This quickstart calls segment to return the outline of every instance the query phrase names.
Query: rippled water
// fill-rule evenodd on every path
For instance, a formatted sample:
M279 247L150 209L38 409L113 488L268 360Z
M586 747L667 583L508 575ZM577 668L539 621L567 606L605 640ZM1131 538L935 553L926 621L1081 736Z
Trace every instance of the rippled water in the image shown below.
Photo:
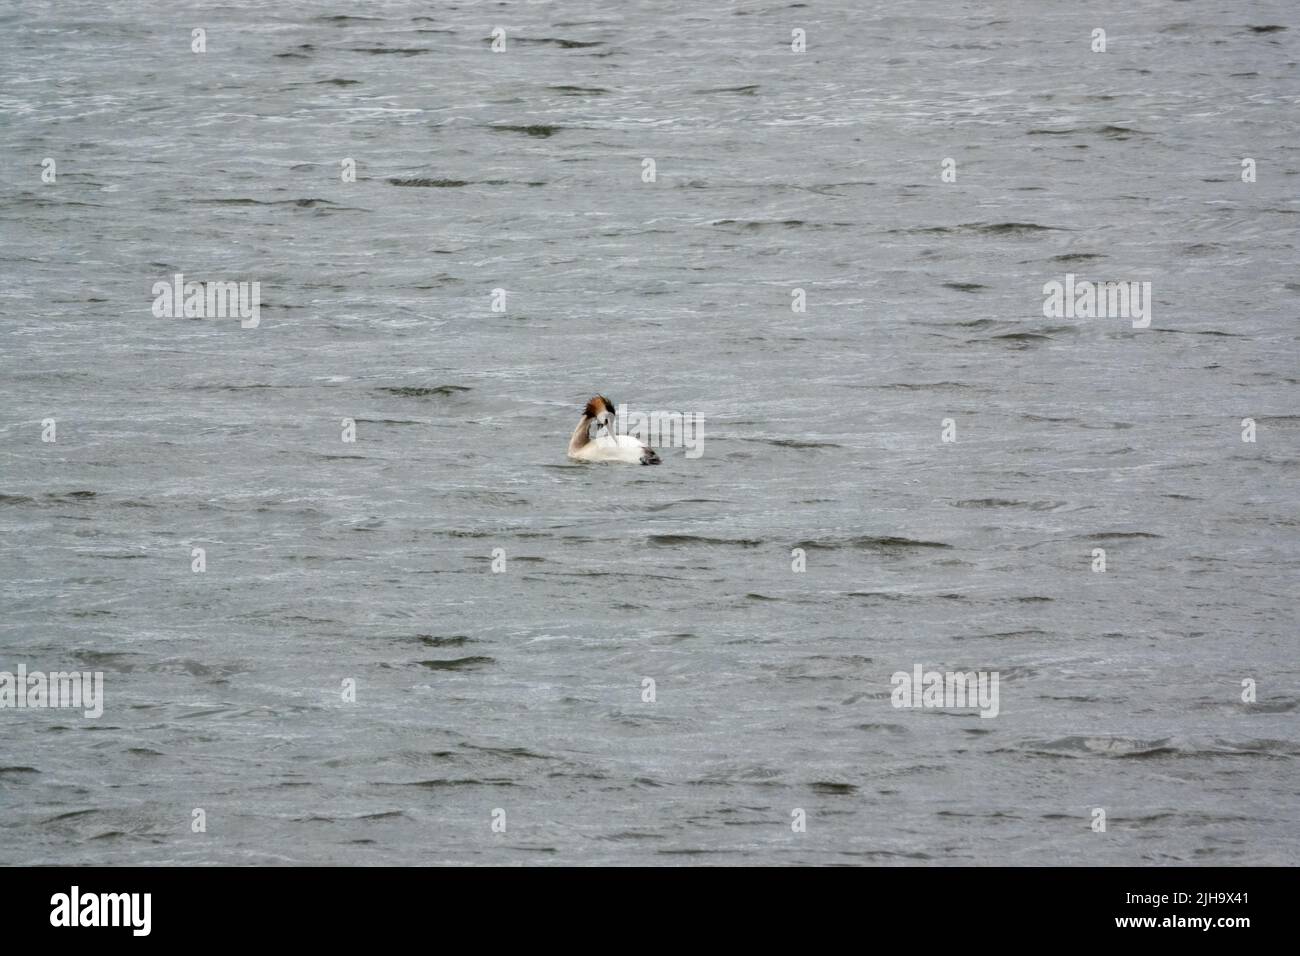
M560 4L21 4L0 16L3 260L0 390L1 669L103 671L105 714L0 709L0 861L8 863L1289 863L1300 846L1296 584L1298 39L1293 4L1216 2L1085 9L1074 3ZM704 455L664 447L659 468L571 465L563 453L583 402L598 390L633 408L703 415ZM153 282L187 278L261 282L261 325L153 317ZM892 707L890 675L915 667L999 673L1000 715ZM1043 287L1066 276L1153 283L1153 321L1043 318Z

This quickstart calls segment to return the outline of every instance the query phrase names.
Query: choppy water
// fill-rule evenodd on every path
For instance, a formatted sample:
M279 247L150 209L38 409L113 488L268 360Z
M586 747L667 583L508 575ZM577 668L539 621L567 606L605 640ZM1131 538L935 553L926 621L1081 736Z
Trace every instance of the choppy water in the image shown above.
M1299 849L1296 588L1298 42L1294 5L1218 3L810 4L18 4L0 16L3 246L0 413L1 668L103 670L107 709L97 722L68 711L0 711L0 861L8 863L1288 863ZM597 390L634 408L702 414L704 455L665 448L659 468L569 465L563 451L582 403ZM151 285L179 271L193 279L261 281L261 325L153 317ZM914 667L1000 673L1000 716L891 707L890 674ZM1153 283L1154 321L1043 318L1043 284L1066 276ZM191 28L207 29L207 53L190 52ZM506 53L490 51L492 27L507 28ZM1107 30L1107 53L1090 52L1093 28ZM807 30L807 53L790 52L793 28ZM1257 160L1257 182L1241 182L1242 157Z

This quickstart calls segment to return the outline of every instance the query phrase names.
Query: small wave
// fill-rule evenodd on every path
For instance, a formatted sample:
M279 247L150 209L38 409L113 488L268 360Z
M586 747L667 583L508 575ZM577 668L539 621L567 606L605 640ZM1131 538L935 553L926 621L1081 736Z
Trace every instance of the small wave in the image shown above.
M1216 330L1194 330L1153 328L1149 331L1165 334L1179 334L1200 335L1220 337L1247 337L1237 333L1232 333Z
M652 513L662 512L678 506L694 504L727 504L721 499L686 498L662 503L646 505L642 510Z
M863 591L852 591L845 594L849 597L856 597L887 600L898 600L912 596L901 592Z
M581 41L550 37L517 37L511 39L510 43L525 45L553 45L563 49L582 49L596 47L604 44L600 41ZM492 37L486 37L485 42L492 42Z
M633 840L660 840L668 838L666 834L640 831L624 830L612 834L602 835L598 835L597 839L614 841Z
M1028 741L1015 747L997 749L995 753L1018 752L1070 758L1083 758L1092 757L1137 759L1161 757L1262 756L1280 757L1297 755L1300 751L1293 742L1274 740L1253 740L1242 742L1231 742L1220 739L1198 742L1167 738L1145 739L1118 735L1106 736L1071 735L1053 740Z
M1098 127L1073 127L1062 129L1055 129L1037 128L1028 130L1026 135L1045 135L1049 136L1066 135L1082 133L1095 133L1113 139L1122 140L1127 139L1134 135L1151 135L1143 131L1128 127L1113 125L1106 125Z
M128 672L136 670L134 664L129 662L128 658L139 658L143 655L130 652L84 650L75 653L74 659L81 670L109 669L119 672Z
M930 860L935 858L931 855L920 851L911 851L879 850L838 850L839 855L857 858L871 858L917 860Z
M1043 637L1048 636L1048 632L1038 629L1026 629L1021 630L998 632L985 634L973 635L971 639L999 639L1030 638Z
M973 387L964 383L948 381L929 383L891 383L880 385L852 386L857 387L885 390L916 391L926 391L938 389L968 389ZM957 323L955 325L976 327L995 324L993 320L984 319L966 323Z
M1101 756L1127 758L1169 755L1177 752L1170 739L1142 740L1126 737L1069 736L1047 741L1031 741L1015 748L1002 748L994 752L1006 752L1011 749L1052 756L1071 757Z
M195 199L191 201L197 204L208 205L251 206L270 206L289 205L301 208L336 207L336 203L328 200L316 198L305 198L285 200L258 200L246 197L229 197L212 199Z
M548 87L549 90L560 93L564 95L602 95L610 92L608 89L596 87L585 87L569 85L556 85Z
M547 755L534 752L523 747L493 747L461 743L460 748L515 759L546 760L555 760L556 758Z
M511 780L502 778L465 778L461 779L443 778L403 782L378 781L373 785L378 786L388 786L415 787L425 789L434 789L446 787L475 786L514 787L520 785Z
M454 385L442 385L433 387L381 387L376 390L404 398L447 397L462 392L471 391L469 387Z
M1250 712L1267 713L1290 713L1300 708L1300 700L1294 699L1285 699L1276 701L1260 701L1247 705L1237 705L1242 709Z
M743 86L705 89L692 91L697 95L723 93L734 93L744 95L755 95L760 88L758 84L752 84Z
M520 133L537 138L548 138L564 129L563 127L543 124L521 125L498 124L489 126L488 129L495 131Z
M1046 334L1029 332L1016 332L1014 333L1008 333L992 336L990 340L995 341L999 340L1006 341L1027 343L1045 341L1051 341L1051 336Z
M888 230L886 234L923 235L939 235L976 234L994 236L1011 236L1030 235L1050 231L1066 231L1060 227L1047 226L1030 222L1003 222L991 223L975 222L949 226L909 227Z
M1141 135L1143 136L1152 135L1147 132L1128 127L1113 125L1106 125L1096 129L1095 131L1108 138L1119 140L1125 140L1134 135Z
M947 543L913 539L896 536L877 536L863 535L839 539L811 539L798 542L793 546L807 550L852 549L875 550L886 552L919 549L948 549L953 547Z
M656 851L657 854L671 856L702 856L724 854L733 851L722 849L686 848L679 848L675 849L663 849Z
M454 659L417 661L418 664L431 670L466 670L496 663L495 659L487 656L469 656L462 658Z
M816 781L809 784L810 789L815 793L829 795L852 795L858 792L858 786L849 783L829 781Z
M425 48L400 48L378 47L361 47L357 48L349 48L349 52L355 52L370 55L391 55L412 56L431 53L432 50Z
M66 812L40 821L46 824L70 820L77 819L90 815L102 813L102 810L95 808Z
M797 449L839 448L844 447L835 443L788 439L742 438L743 441L763 443L777 447Z
M1153 539L1161 539L1162 535L1146 532L1136 531L1134 532L1106 532L1074 536L1074 540L1097 540L1101 541L1108 540Z
M736 226L749 231L758 231L762 229L772 227L797 228L807 225L806 221L797 219L777 220L751 220L722 219L712 221L708 224L715 226Z
M880 733L886 733L892 735L905 735L909 733L908 729L904 726L899 724L885 723L866 723L857 725L855 729L867 732Z
M1030 222L1002 222L998 223L975 223L963 225L959 228L976 232L987 235L1022 235L1050 231L1059 231L1057 227L1052 227Z
M696 545L717 546L756 547L764 543L758 539L738 539L720 538L683 534L659 534L650 536L646 539L651 545L668 547L683 545Z
M469 181L450 179L412 178L405 179L399 178L388 178L388 183L395 186L404 187L431 188L457 188L470 185Z
M415 640L426 646L435 647L446 647L461 646L473 640L465 635L444 636L425 634L416 634L409 638L405 637L396 638L400 640Z

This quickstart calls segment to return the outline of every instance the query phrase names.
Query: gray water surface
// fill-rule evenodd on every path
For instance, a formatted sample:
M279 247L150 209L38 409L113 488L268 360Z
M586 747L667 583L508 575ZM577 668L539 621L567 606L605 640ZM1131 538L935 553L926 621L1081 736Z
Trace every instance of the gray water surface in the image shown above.
M0 863L623 864L738 863L1288 864L1300 848L1297 627L1297 187L1300 183L1300 21L1291 2L321 4L17 3L0 15L0 669L103 671L105 713L0 709ZM664 446L660 467L573 465L563 453L584 401L598 391L632 408L703 415L703 455ZM151 287L179 272L198 280L260 281L261 323L153 317ZM1044 318L1043 284L1066 276L1153 283L1153 320ZM915 667L999 673L1000 713L892 707L890 675Z

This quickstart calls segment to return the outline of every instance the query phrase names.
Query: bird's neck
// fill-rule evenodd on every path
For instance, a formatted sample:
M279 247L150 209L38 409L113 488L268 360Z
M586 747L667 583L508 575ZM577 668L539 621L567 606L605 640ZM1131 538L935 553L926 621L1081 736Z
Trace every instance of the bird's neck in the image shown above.
M584 415L575 429L570 439L569 448L570 453L576 452L587 444L590 440L590 425L593 420L591 416Z

